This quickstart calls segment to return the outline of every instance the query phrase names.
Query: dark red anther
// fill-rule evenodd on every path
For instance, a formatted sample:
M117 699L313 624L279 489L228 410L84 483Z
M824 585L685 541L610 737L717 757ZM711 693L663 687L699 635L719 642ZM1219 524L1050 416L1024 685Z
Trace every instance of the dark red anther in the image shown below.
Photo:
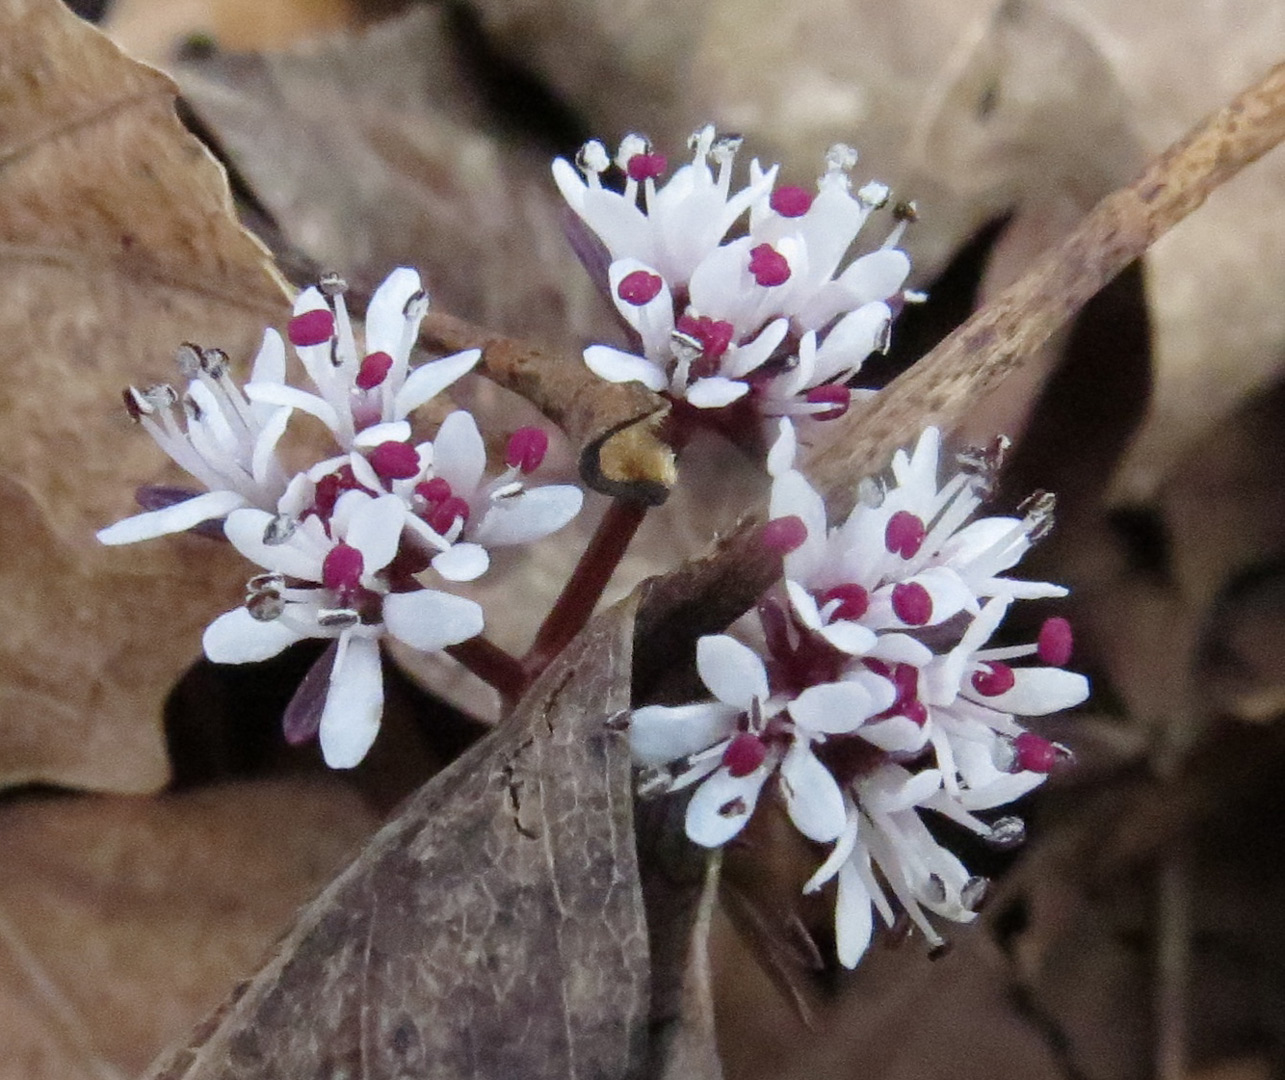
M865 666L874 673L888 679L893 680L893 671L890 665L883 661L876 658L868 657L864 661Z
M1069 621L1060 617L1046 619L1040 630L1037 642L1037 655L1043 663L1059 667L1063 666L1070 661L1073 647L1073 633Z
M892 594L892 608L897 617L906 625L919 626L927 624L932 617L933 609L932 599L926 588L917 582L908 582L894 586Z
M645 270L635 270L622 278L617 288L617 294L621 300L633 306L644 306L658 296L663 286L663 281L660 276Z
M371 390L383 383L393 363L393 359L388 353L380 351L367 355L362 361L355 380L356 386L363 390Z
M351 592L360 587L360 581L364 568L364 559L360 550L343 542L335 545L326 555L322 569L322 582L325 587L340 593Z
M926 528L924 523L918 516L903 510L893 514L885 529L885 544L889 552L898 554L905 559L910 559L918 553L926 536Z
M741 733L734 737L724 751L722 762L727 768L730 775L739 778L749 775L761 766L766 757L766 747L759 737L750 733Z
M540 466L547 452L548 444L548 436L546 432L536 427L525 427L517 430L509 438L506 450L506 463L526 474L531 473Z
M851 399L851 394L847 387L837 384L829 384L811 388L805 395L806 403L814 405L820 404L828 406L827 408L811 413L813 419L820 421L837 419L847 413Z
M418 454L413 446L408 443L391 440L380 444L371 451L369 458L372 467L382 480L387 481L413 478L418 474L421 468Z
M839 605L830 617L839 619L852 620L858 619L867 612L869 604L869 594L865 588L857 584L843 584L824 591L818 598L820 606L824 607L834 601L839 600Z
M792 515L770 520L764 526L761 533L761 541L767 549L782 556L796 550L806 541L808 533L805 523L797 516Z
M1045 773L1052 772L1062 754L1055 744L1031 732L1024 732L1013 739L1013 746L1016 753L1016 763L1018 770Z
M989 697L994 697L1005 693L1012 689L1016 681L1015 673L1011 667L1003 662L993 661L984 663L983 667L973 673L971 680L972 685L979 694Z
M912 698L901 704L897 710L897 714L905 717L921 728L928 722L928 708L917 698Z
M723 356L730 345L735 332L733 324L723 320L715 320L708 316L695 316L686 313L677 320L676 328L701 343L703 357L716 361Z
M429 509L426 518L428 525L438 533L445 534L450 530L458 519L466 523L469 516L469 507L466 501L461 498L452 495Z
M783 217L792 218L803 216L809 210L813 200L813 195L801 187L786 185L774 190L769 200L769 204L774 211Z
M414 493L423 499L428 503L433 504L439 503L451 497L452 491L448 482L443 477L434 477L417 485L414 489Z
M333 514L337 500L344 492L352 490L368 490L355 479L351 465L345 464L334 472L322 477L316 484L313 503L311 509L323 522L328 524Z
M328 308L319 308L293 317L288 323L287 334L291 343L297 347L313 346L328 342L334 334L335 321L333 313Z
M626 165L626 173L631 180L640 182L647 179L657 179L664 174L667 167L667 159L665 155L658 153L643 153L632 155Z
M751 249L750 254L749 270L758 285L765 287L775 287L783 284L790 278L791 272L787 259L766 242Z

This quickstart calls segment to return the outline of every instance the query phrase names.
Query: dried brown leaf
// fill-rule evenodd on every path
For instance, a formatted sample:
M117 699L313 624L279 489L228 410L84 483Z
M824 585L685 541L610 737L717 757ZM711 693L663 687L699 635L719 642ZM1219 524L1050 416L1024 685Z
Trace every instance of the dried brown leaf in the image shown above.
M301 902L319 888L345 855L375 828L375 818L350 789L329 780L250 782L157 799L87 796L12 801L0 810L0 846L6 857L0 888L0 1076L6 1080L110 1080L137 1075L161 1049L179 1037L251 967Z
M232 553L193 538L126 551L99 549L92 532L129 512L133 486L161 479L162 453L126 421L118 403L122 386L171 376L173 347L184 339L219 345L239 359L254 350L263 324L283 316L285 294L266 253L235 221L222 171L173 115L174 87L164 75L124 57L109 41L55 0L2 0L0 9L0 205L0 247L6 264L0 308L0 408L6 417L0 449L5 461L3 589L25 601L11 616L0 649L6 687L0 731L0 785L33 780L122 791L155 790L167 777L158 721L164 696L199 648L199 629L210 616L211 598L234 597L241 572Z
M152 1075L165 1080L329 1075L340 1070L367 1077L421 1076L624 1077L641 1062L647 1023L647 942L633 848L629 757L624 738L603 721L628 705L633 611L619 606L604 614L549 668L503 726L421 789L346 871L306 908L272 960L206 1025L191 1048L161 1064Z

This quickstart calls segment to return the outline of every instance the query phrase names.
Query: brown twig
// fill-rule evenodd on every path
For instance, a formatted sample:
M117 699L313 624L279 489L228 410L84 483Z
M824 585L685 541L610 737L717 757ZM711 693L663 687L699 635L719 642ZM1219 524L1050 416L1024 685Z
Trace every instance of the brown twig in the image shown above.
M430 311L424 321L420 335L427 344L451 353L477 347L483 350L480 370L495 382L521 395L555 423L580 450L581 475L590 488L611 496L654 506L664 502L677 477L674 452L659 435L670 407L666 401L637 383L613 384L599 378L576 356L495 334L450 315Z
M1154 241L1203 203L1212 191L1285 139L1285 64L1281 64L1155 160L1135 182L1103 199L1062 243L1039 259L1017 282L967 321L876 397L871 405L832 423L845 425L842 435L804 464L806 470L837 516L851 508L858 480L883 468L894 450L932 423L949 428L1005 377L1012 373L1114 276L1145 253ZM761 517L746 520L711 553L651 582L638 614L637 662L646 670L656 649L667 649L679 635L717 630L748 609L779 574L779 562L754 542ZM645 630L664 640L650 642Z

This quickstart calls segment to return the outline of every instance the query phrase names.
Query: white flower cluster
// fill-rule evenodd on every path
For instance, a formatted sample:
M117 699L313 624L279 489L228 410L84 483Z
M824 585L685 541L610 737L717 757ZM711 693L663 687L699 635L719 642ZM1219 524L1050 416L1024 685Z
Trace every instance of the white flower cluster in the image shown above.
M888 187L872 182L853 192L850 177L857 153L842 144L830 149L815 194L797 186L775 186L778 166L765 170L753 160L748 185L733 194L730 179L740 138L718 138L711 125L692 135L693 159L661 184L668 162L639 135L624 138L614 161L625 177L622 192L603 185L602 177L613 164L601 142L585 144L574 167L564 159L554 161L553 174L565 200L606 250L610 296L637 343L638 353L595 344L585 351L585 362L598 376L613 382L635 381L698 409L720 409L745 400L761 415L833 418L845 412L852 396L846 385L871 353L885 347L891 319L907 295L902 290L910 267L907 255L896 247L905 223L901 219L879 249L846 262L848 252L870 213L888 203ZM729 232L747 212L748 227L729 241Z
M930 809L1000 846L1021 840L1021 819L1006 817L987 823L975 815L1009 803L1038 785L1067 751L1024 729L1016 718L1049 714L1081 704L1089 692L1086 678L1063 669L1071 656L1072 632L1064 618L1046 620L1035 644L987 647L1014 600L1065 596L1063 587L1003 577L1049 525L1052 506L1047 495L1029 501L1026 517L974 517L988 478L971 469L938 484L939 432L928 428L911 454L899 452L892 463L892 483L869 489L843 524L828 529L822 498L793 466L794 436L787 420L772 453L771 534L785 551L785 594L760 605L767 660L729 636L707 636L698 643L697 669L714 702L640 708L631 715L630 738L636 762L659 770L659 784L670 791L698 785L687 806L686 830L693 841L711 847L726 843L744 827L765 784L773 780L792 822L807 839L834 846L804 890L837 878L836 936L840 961L855 966L871 940L874 909L891 925L894 899L935 948L943 943L924 911L955 921L970 921L986 886L930 833L919 813Z
M528 488L522 479L540 465L548 444L544 431L523 427L509 438L504 472L488 480L484 442L471 413L450 412L432 441L413 443L409 415L473 368L481 355L475 349L410 368L410 356L429 302L416 271L400 267L379 286L366 312L364 348L359 348L339 278L330 275L298 296L286 334L316 392L294 387L286 380L286 347L278 332L269 328L244 389L231 379L223 352L184 345L179 363L189 382L182 395L168 385L126 391L126 406L174 461L209 488L204 494L152 492L147 501L164 504L99 532L105 544L125 544L222 520L226 539L263 571L248 581L245 604L215 619L204 635L205 654L216 663L243 663L267 659L304 638L333 639L288 715L287 734L298 741L318 733L327 763L348 768L363 759L378 730L383 700L379 641L386 633L423 652L464 642L483 631L484 613L475 601L426 586L420 578L430 573L446 583L475 580L489 569L488 549L536 540L566 525L580 510L583 493L571 484ZM294 411L311 414L331 431L338 453L292 476L278 457L277 445Z

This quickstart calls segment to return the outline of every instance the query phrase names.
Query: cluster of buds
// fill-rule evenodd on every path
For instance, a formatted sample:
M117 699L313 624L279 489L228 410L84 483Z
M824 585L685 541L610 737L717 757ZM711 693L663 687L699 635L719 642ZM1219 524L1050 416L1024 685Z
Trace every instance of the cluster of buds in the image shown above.
M601 142L586 143L574 165L560 158L552 166L559 190L592 236L578 247L590 271L605 269L605 287L635 342L636 352L596 344L585 350L585 362L598 376L613 382L635 381L699 410L717 410L747 402L758 415L832 419L845 413L853 394L847 385L871 353L886 347L891 318L910 295L903 290L910 262L897 245L914 206L896 205L892 229L878 249L848 260L849 250L872 212L889 204L890 189L876 181L851 190L856 152L843 144L831 147L815 193L798 186L776 186L778 167L751 162L749 184L732 193L732 168L741 140L706 127L691 136L692 159L661 184L668 163L641 135L624 138L614 163L624 178L620 192L602 183L613 164ZM730 235L746 214L748 222Z
M897 453L890 484L868 486L845 521L830 529L821 497L793 465L793 432L786 421L768 462L775 471L766 541L784 554L785 582L759 605L763 655L727 635L702 638L696 667L714 702L640 708L631 715L630 738L636 761L652 771L647 788L673 791L697 785L686 810L686 833L698 844L718 847L740 833L770 780L795 827L812 842L834 845L804 890L809 892L837 877L836 936L841 963L853 967L870 943L875 910L891 925L897 903L935 949L944 944L925 912L960 922L971 920L986 886L932 836L919 814L930 809L1002 847L1021 841L1022 823L1011 815L985 822L977 813L1001 807L1033 789L1068 755L1065 749L1024 728L1018 718L1047 715L1083 703L1089 691L1085 677L1066 670L1073 639L1066 619L1049 618L1032 644L989 645L1016 600L1065 596L1063 587L1003 576L1050 526L1052 499L1040 495L1027 502L1024 517L976 517L988 480L973 467L938 482L940 434L928 428L911 454Z
M508 438L505 469L488 479L485 443L471 413L450 412L431 441L414 442L409 415L475 367L481 352L472 350L410 367L411 353L429 303L416 271L400 268L380 285L367 309L363 348L359 348L340 278L330 274L298 296L286 334L314 390L304 390L286 380L286 342L269 328L244 388L232 381L224 353L184 344L177 359L188 386L182 394L167 385L125 392L126 406L173 460L208 488L206 492L146 489L141 500L148 509L99 532L102 543L121 544L221 522L225 537L262 571L248 582L245 604L216 618L204 635L205 654L216 663L264 661L305 637L331 640L286 715L286 734L293 742L319 735L325 759L333 767L351 767L364 757L378 730L383 700L380 639L389 634L414 649L431 652L462 643L482 632L485 617L478 603L436 585L475 580L490 568L489 549L536 540L566 525L580 510L583 493L572 485L527 486L526 479L543 461L549 438L539 428L521 428ZM293 413L311 414L329 430L336 453L293 475L283 466L276 449Z

